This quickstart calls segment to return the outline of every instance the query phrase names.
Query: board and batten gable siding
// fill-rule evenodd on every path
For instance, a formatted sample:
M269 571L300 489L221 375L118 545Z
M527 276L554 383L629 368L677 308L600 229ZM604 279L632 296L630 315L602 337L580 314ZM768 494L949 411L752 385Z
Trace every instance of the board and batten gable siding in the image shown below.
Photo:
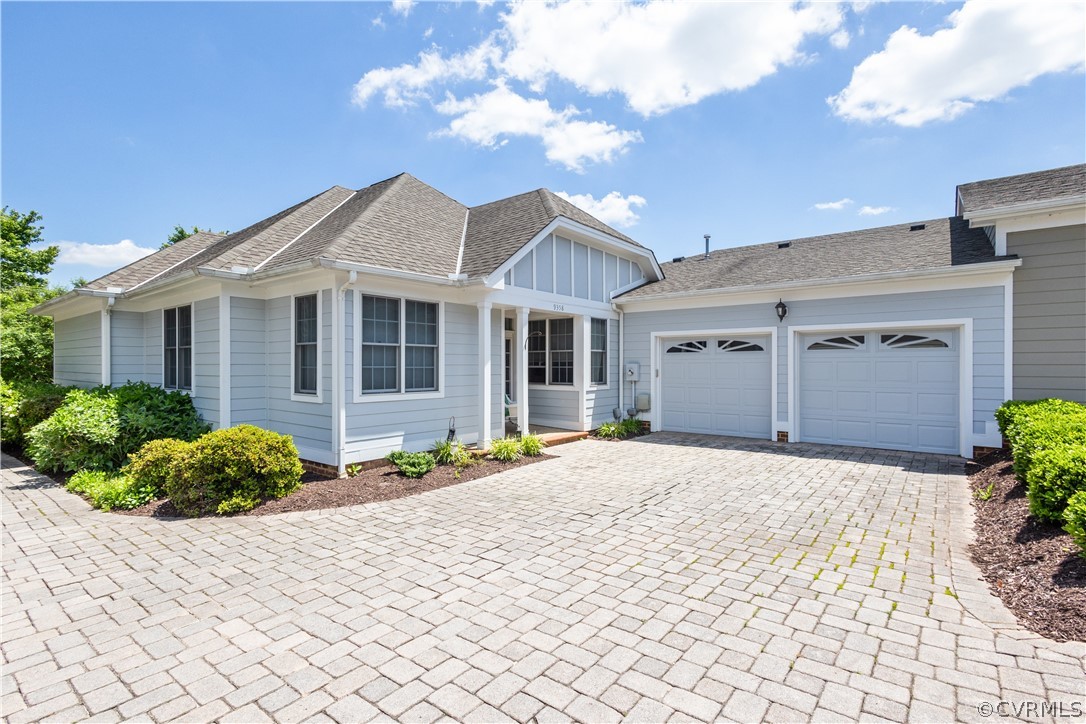
M265 306L266 352L267 428L279 433L291 435L302 459L328 464L335 464L332 441L333 421L331 396L331 289L324 289L320 295L320 369L321 402L292 400L293 385L292 368L292 297L287 296L268 299Z
M822 299L789 301L786 322L779 325L772 304L700 307L678 310L638 312L628 310L625 315L625 361L640 363L639 393L651 391L650 336L653 332L680 332L684 330L719 330L778 327L778 363L774 378L778 390L776 421L788 425L788 326L869 324L872 331L893 327L893 323L971 317L973 322L973 433L980 435L989 433L995 409L1004 401L1003 345L1004 341L1004 286L979 288ZM658 411L659 400L650 399L651 406Z
M248 424L267 427L267 406L265 308L265 300L239 297L230 297L231 335L230 364L231 424Z
M455 417L457 437L475 439L479 426L479 356L478 309L474 306L449 303L444 304L444 347L438 350L445 363L445 388L443 397L422 397L403 394L395 398L355 401L355 381L354 368L359 352L359 343L354 334L354 316L357 312L357 291L346 291L344 322L345 341L346 463L377 459L394 450L422 451L430 449L435 440L447 438L450 417ZM500 386L500 349L501 323L496 311L491 325L495 336L492 342L492 369ZM493 391L495 406L492 415L492 427L501 427L501 389L496 386Z
M534 290L600 302L609 300L611 292L645 276L637 263L588 245L573 241L558 234L549 234L521 259L505 275L506 286Z
M111 315L110 324L110 337L111 385L118 386L130 382L145 381L144 317L144 313L114 310Z
M1036 399L1050 396L1086 403L1086 225L1075 225L1007 234L1007 253L1019 255L1023 264L1014 272L1013 311L1013 395L1015 399Z
M54 325L54 354L53 371L54 381L60 385L72 385L82 387L92 387L102 383L101 312L91 313L56 321Z
M604 422L613 421L613 408L622 407L624 416L626 407L632 406L632 401L621 406L619 396L622 389L622 382L619 358L618 338L619 334L618 319L609 320L607 347L608 381L607 385L597 386L588 385L585 395L586 405L585 415L587 427L594 429ZM589 352L586 357L586 380L591 380L591 357Z

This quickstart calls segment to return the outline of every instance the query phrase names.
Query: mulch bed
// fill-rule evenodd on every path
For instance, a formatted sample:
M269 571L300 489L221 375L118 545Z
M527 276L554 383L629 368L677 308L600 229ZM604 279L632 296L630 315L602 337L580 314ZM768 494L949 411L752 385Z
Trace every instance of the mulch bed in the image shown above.
M403 476L394 466L386 465L363 471L352 477L344 478L329 478L308 472L302 477L303 488L282 499L267 501L250 511L238 515L255 516L335 508L397 499L477 479L555 457L545 454L534 457L524 457L514 462L505 462L483 459L461 469L458 479L455 474L455 468L450 465L439 465L421 478L413 479ZM116 510L117 514L161 518L184 517L167 498L128 511Z
M1008 451L998 451L969 464L967 469L976 513L976 541L971 547L973 559L988 582L990 588L1029 630L1058 641L1086 641L1086 562L1069 535L1059 525L1039 522L1029 515L1025 483L1015 478ZM978 491L987 491L990 485L992 494L986 501L978 498Z

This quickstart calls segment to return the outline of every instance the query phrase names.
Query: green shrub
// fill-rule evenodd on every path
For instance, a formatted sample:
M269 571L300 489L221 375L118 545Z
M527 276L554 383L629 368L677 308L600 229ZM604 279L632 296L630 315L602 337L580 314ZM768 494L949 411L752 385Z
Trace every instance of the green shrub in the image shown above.
M437 464L462 466L467 464L471 458L471 454L459 440L436 440L432 452Z
M93 506L107 512L113 508L132 509L141 506L158 498L154 490L140 485L124 474L92 470L83 470L76 473L68 480L66 487L69 491L80 494L87 498Z
M239 512L253 508L263 500L282 497L298 489L303 471L291 437L248 425L239 426L210 432L189 445L171 467L172 475L166 478L166 491L173 504L185 515L194 516L215 512L221 514Z
M45 382L20 382L12 383L0 379L0 442L24 445L26 432L52 415L63 402L67 393L72 388L60 386Z
M1051 522L1061 522L1069 499L1078 492L1086 490L1086 444L1071 445L1057 445L1036 451L1027 474L1027 494L1031 514L1039 519Z
M1034 455L1047 448L1078 444L1086 444L1086 408L1076 405L1077 409L1073 408L1059 409L1051 407L1034 408L1027 414L1018 416L1012 427L1013 440L1012 447L1015 474L1021 479L1027 479Z
M522 453L520 441L515 438L508 437L504 437L493 440L491 444L488 456L492 459L504 462L511 462L520 458Z
M1063 517L1065 524L1064 530L1068 532L1080 550L1080 555L1086 558L1086 489L1077 492L1069 498Z
M642 430L642 425L641 420L634 418L627 418L618 425L622 437L628 437L641 434Z
M179 461L183 461L192 444L179 440L167 438L148 442L137 451L129 455L129 462L122 471L139 486L155 491L156 497L164 497L166 493L167 481L176 474L175 467Z
M525 456L532 457L542 455L543 450L547 445L540 435L528 433L522 436L520 440L520 444L521 450Z
M404 450L392 450L385 456L385 460L394 466L398 466L403 457L409 454Z
M47 471L111 470L116 468L123 457L120 420L115 397L84 390L76 389L68 393L63 404L47 419L29 430L26 435L26 450L39 469Z
M602 438L613 439L621 436L621 431L618 423L610 422L604 422L597 428L596 433L597 436Z
M1052 398L1027 401L1017 400L1009 400L1005 402L994 412L1000 431L1013 448L1021 431L1030 424L1033 418L1055 415L1064 415L1081 418L1086 417L1086 406L1074 402Z
M428 452L418 452L414 453L406 453L400 456L397 462L395 463L400 472L408 478L420 478L433 469L437 463L435 456Z
M90 390L72 390L68 392L62 405L48 418L30 430L26 435L28 453L40 469L74 471L84 469L109 470L117 469L126 462L129 454L136 451L147 441L163 438L192 440L210 429L201 419L188 395L177 391L168 391L143 383L130 383L117 388L101 387Z

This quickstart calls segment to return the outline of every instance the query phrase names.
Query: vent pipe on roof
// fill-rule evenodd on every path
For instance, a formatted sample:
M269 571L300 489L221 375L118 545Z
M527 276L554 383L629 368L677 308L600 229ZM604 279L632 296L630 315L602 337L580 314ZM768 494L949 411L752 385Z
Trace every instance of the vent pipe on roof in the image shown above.
M709 250L710 234L704 234L705 246L705 259L709 259Z

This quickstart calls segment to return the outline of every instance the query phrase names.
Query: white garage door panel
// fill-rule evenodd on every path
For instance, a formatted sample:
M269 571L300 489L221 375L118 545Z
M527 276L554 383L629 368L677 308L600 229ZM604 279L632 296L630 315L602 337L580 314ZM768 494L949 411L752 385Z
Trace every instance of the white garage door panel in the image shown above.
M959 352L956 332L943 330L922 332L890 330L800 336L799 357L799 416L800 438L807 441L956 454L959 448Z
M769 438L771 429L770 354L768 337L758 336L744 338L724 337L665 341L661 372L661 422L664 430L749 437Z

